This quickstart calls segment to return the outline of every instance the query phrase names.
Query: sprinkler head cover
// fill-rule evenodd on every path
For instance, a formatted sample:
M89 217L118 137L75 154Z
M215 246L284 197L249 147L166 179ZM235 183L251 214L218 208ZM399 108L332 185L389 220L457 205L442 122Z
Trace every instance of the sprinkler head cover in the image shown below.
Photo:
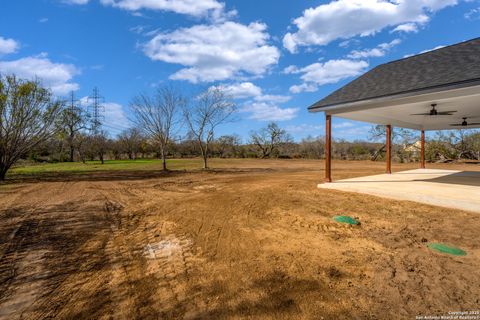
M452 255L459 256L463 256L467 255L467 253L461 249L445 245L446 244L438 243L429 243L427 246L431 249L435 251Z
M336 216L333 218L336 222L343 223L344 223L352 225L358 225L359 223L360 222L351 217L347 216Z

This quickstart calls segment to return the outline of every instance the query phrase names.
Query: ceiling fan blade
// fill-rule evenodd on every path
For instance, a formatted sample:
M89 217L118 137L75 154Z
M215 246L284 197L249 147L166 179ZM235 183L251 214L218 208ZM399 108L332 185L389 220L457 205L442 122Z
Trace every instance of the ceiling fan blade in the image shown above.
M450 126L466 126L461 123L457 124L450 124Z
M480 123L468 123L468 126L473 125L480 125Z
M456 112L458 111L439 111L438 110L437 115L451 115Z
M430 113L428 112L426 113L410 114L412 115L430 115Z

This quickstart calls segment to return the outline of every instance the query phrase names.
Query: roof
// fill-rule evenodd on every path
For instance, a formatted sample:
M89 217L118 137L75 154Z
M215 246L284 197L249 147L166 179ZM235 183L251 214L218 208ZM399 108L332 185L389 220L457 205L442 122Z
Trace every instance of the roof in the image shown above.
M414 95L423 93L422 91L436 89L440 90L446 87L463 84L467 86L480 81L480 37L471 40L452 45L424 53L383 64L376 67L309 107L311 111L328 107L366 100L403 94L409 94Z

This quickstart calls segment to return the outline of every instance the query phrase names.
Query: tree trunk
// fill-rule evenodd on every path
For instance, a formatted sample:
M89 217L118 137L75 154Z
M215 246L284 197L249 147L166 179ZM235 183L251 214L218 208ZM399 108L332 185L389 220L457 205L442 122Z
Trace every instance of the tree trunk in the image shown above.
M208 157L206 153L201 155L203 156L203 167L204 169L208 169Z
M376 161L378 157L379 157L386 147L386 145L384 145L379 149L377 150L373 156L372 155L371 161Z
M69 160L70 162L74 162L74 148L73 144L70 144L70 151Z
M102 166L104 163L104 157L103 153L100 153L99 155Z
M85 164L86 162L85 154L81 151L79 151L79 155L82 163Z
M167 167L166 154L164 150L161 151L162 163L162 169L163 171L167 171Z
M208 169L208 144L207 144L204 146L202 141L199 139L198 138L198 142L201 152L201 153L203 160L203 169Z
M4 181L6 177L6 171L8 171L2 168L0 168L0 181Z
M6 177L6 174L10 167L11 166L9 166L5 164L0 164L0 181L4 181Z

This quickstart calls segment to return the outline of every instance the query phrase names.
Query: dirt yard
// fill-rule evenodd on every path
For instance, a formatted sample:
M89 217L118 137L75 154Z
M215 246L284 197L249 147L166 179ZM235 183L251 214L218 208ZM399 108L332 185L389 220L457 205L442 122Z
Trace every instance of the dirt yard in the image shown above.
M19 179L0 187L0 319L352 319L414 319L418 315L437 315L455 311L480 310L480 215L408 202L394 201L363 195L315 188L323 176L321 161L286 160L270 161L253 160L212 162L219 169L208 172L175 172L168 174L137 172L102 172L80 175ZM383 163L337 161L334 165L334 179L381 173ZM468 256L458 257L432 252L425 244L431 241L453 244L467 251ZM362 222L360 226L341 225L332 220L333 215L349 214ZM442 165L452 169L480 170L478 165ZM395 170L416 168L416 165L395 165Z

